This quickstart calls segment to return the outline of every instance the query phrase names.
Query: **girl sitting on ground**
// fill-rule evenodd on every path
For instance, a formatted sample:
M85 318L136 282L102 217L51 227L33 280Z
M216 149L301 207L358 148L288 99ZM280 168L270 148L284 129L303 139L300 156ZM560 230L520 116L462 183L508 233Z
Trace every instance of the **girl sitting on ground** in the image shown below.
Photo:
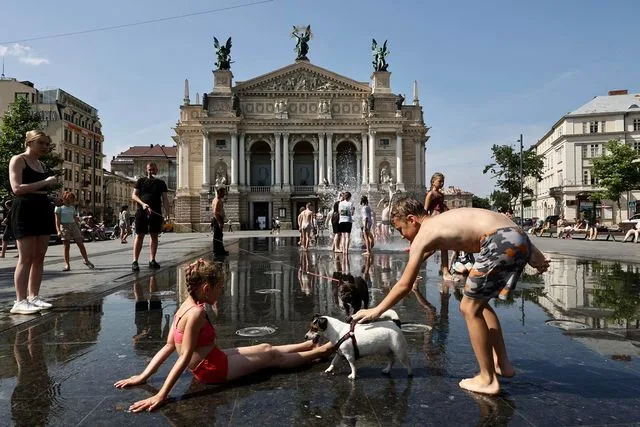
M158 393L151 397L134 403L129 408L132 412L149 411L156 409L166 400L173 387L187 367L197 380L204 383L213 384L225 383L253 373L262 369L271 367L290 368L300 366L331 354L333 347L331 342L319 347L311 341L297 344L274 346L266 344L220 350L216 344L216 332L206 313L204 303L214 305L222 293L225 280L223 273L219 266L200 258L186 269L186 284L189 295L177 311L165 345L154 357L142 373L116 382L113 386L120 388L143 384L165 361L176 350L179 356Z

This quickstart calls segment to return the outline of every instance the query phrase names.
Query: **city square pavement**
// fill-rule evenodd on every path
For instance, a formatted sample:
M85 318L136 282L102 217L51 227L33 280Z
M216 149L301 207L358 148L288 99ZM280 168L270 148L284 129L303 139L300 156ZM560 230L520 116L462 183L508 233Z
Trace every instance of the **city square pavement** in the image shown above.
M457 382L477 369L464 323L458 312L460 292L444 285L438 277L438 259L427 262L421 292L410 295L395 307L405 325L415 377L409 379L401 366L395 366L388 378L378 373L385 359L375 357L359 360L359 379L351 382L343 365L335 375L323 375L327 362L287 372L268 371L228 386L203 386L185 372L172 392L169 404L151 414L130 414L128 405L157 391L175 360L174 355L146 385L122 391L112 388L113 381L140 372L163 343L183 290L178 268L186 260L206 255L211 249L211 234L162 234L157 258L163 268L156 273L146 268L148 250L145 244L140 260L141 272L130 272L131 245L121 245L118 240L86 244L96 270L85 268L76 249L72 248L71 272L62 272L62 245L49 247L41 295L56 304L54 310L41 316L12 316L7 313L14 298L11 276L15 265L15 249L0 264L1 295L0 328L0 411L8 415L0 424L31 425L381 425L638 425L640 421L640 364L638 360L638 312L621 329L605 319L607 310L588 307L564 311L561 321L583 320L582 330L560 330L548 325L559 317L541 299L545 291L571 295L577 283L560 283L551 275L544 283L524 281L509 302L497 304L511 357L519 373L514 379L504 380L500 397L485 397L458 389ZM265 232L225 232L225 242L231 254L226 261L228 276L224 294L210 315L218 333L218 343L222 348L266 342L280 344L301 341L314 311L338 316L342 311L331 278L336 271L350 270L355 276L370 269L372 305L378 302L403 270L407 242L394 242L392 251L380 246L369 266L357 250L347 258L335 257L327 249L314 249L302 255L295 244L296 231L284 231L277 238ZM628 266L640 262L640 244L533 238L534 243L552 258L552 269L576 268L573 258L607 260ZM601 264L588 270L592 281L603 270ZM583 276L571 273L572 281Z

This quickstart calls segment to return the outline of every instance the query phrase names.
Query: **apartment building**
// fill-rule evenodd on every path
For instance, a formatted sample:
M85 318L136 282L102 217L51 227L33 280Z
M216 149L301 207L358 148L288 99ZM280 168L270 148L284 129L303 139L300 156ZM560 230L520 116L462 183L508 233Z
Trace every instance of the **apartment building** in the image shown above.
M102 134L102 125L98 116L98 110L80 99L61 89L57 88L39 91L37 108L40 112L44 122L43 129L51 138L55 149L63 158L63 187L65 191L75 192L79 211L84 214L91 214L103 220L104 210L103 185L103 170L102 166L104 138Z
M607 200L593 200L591 196L593 192L599 189L597 180L592 175L592 159L602 155L605 143L610 140L615 139L624 142L640 153L640 93L631 94L626 90L610 91L607 96L597 96L587 103L559 119L543 137L535 144L537 154L544 156L543 178L541 182L527 181L528 186L536 189L530 208L525 208L525 217L544 217L555 214L561 214L570 219L584 217L606 224L616 223L640 211L640 189L622 195L620 202L621 208L618 212L617 201Z
M104 219L107 224L112 225L117 223L118 216L121 211L122 206L128 206L130 214L134 212L134 206L131 197L136 181L136 180L130 177L124 176L121 172L113 173L103 169L104 185L104 204L105 210Z

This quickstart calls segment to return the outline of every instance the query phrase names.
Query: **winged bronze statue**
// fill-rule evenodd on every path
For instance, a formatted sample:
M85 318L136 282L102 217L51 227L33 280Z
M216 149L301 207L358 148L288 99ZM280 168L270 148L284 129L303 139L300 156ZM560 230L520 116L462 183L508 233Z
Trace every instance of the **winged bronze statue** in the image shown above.
M220 70L229 70L232 63L230 53L232 44L231 37L228 38L225 45L221 45L216 37L214 37L214 46L216 50L217 60L215 66Z
M387 46L387 40L384 41L382 48L379 48L376 40L372 38L372 51L373 59L372 63L375 71L387 71L388 65L389 65L386 61L386 57L389 53Z

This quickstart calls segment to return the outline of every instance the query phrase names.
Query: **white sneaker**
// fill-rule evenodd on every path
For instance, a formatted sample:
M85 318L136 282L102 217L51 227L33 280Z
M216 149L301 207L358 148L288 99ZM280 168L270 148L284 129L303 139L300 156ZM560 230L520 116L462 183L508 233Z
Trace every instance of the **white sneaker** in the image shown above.
M40 312L41 308L38 307L29 302L26 298L25 300L15 302L14 305L10 311L11 314L36 314Z
M28 300L33 306L37 307L42 310L46 309L50 309L53 305L43 300L38 296L34 296L36 297L29 297Z

